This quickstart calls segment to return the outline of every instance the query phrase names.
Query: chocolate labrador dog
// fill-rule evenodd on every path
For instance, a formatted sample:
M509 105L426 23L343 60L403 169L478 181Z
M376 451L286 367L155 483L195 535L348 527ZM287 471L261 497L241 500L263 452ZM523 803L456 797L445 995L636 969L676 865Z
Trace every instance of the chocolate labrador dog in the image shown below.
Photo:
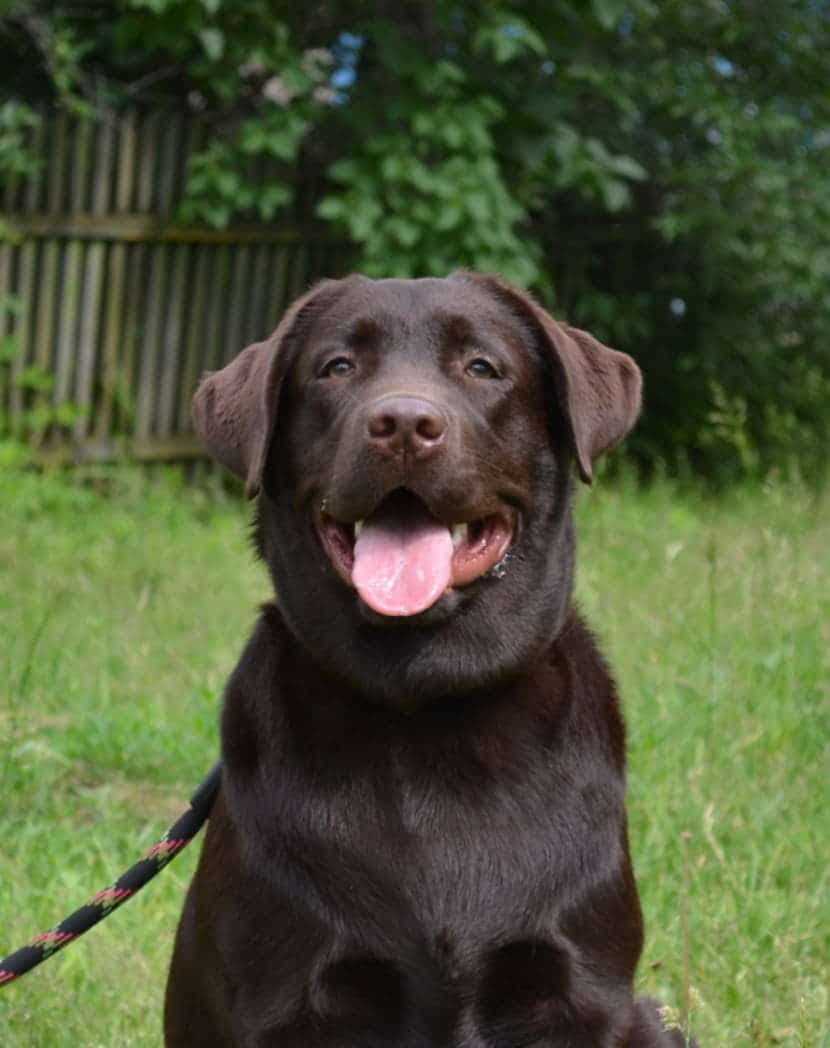
M166 1045L302 1048L611 1048L683 1045L680 1033L664 1030L655 1002L634 998L631 985L644 937L626 830L623 726L615 686L594 639L573 608L572 465L590 483L594 458L624 437L639 413L641 376L632 359L553 319L528 296L497 278L464 272L442 279L372 281L361 276L321 283L292 306L273 335L201 382L194 404L196 427L213 455L245 480L249 497L258 496L256 545L272 576L277 602L265 606L226 689L222 719L223 780L177 935L166 1001Z

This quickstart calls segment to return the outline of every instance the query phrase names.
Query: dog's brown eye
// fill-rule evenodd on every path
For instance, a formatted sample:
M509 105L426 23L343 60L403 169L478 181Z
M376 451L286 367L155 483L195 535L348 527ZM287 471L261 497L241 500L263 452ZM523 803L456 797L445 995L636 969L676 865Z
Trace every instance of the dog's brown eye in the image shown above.
M349 374L355 370L355 364L347 357L340 356L332 359L325 363L318 374L318 378L343 377Z
M483 358L475 358L466 366L466 372L473 377L491 379L500 377L496 369L490 362Z

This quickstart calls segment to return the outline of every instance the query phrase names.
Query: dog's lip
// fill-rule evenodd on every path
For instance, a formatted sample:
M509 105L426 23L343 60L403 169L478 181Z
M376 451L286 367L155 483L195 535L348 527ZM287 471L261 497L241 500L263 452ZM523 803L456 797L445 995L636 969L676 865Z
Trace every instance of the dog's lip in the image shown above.
M476 581L501 563L518 536L521 518L518 510L504 502L498 510L477 515L475 510L463 513L463 518L447 526L452 535L454 549L452 559L449 589L462 588ZM354 545L366 518L350 521L340 521L320 506L313 514L314 529L328 559L343 582L353 589L352 571L354 566Z

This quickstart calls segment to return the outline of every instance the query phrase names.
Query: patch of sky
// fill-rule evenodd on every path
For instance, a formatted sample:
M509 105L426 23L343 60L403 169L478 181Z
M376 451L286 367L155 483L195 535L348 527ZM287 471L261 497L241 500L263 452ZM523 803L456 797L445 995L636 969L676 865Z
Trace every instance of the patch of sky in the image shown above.
M330 85L337 92L336 101L342 104L348 100L348 91L354 84L357 78L357 68L361 52L366 39L360 35L347 32L341 32L331 49L334 59L333 68L330 77Z
M725 78L730 78L735 75L735 65L728 59L724 56L720 55L715 55L711 60L712 66L719 75Z

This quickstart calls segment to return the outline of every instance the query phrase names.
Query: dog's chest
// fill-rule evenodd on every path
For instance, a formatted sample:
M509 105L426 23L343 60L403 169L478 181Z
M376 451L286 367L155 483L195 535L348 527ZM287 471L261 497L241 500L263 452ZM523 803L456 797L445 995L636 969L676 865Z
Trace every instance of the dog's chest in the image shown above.
M499 941L521 929L536 929L549 923L557 905L555 888L589 842L583 839L575 850L565 811L573 807L572 786L543 765L530 769L509 768L483 773L480 765L466 764L461 756L437 756L441 766L432 767L431 774L415 774L405 756L396 755L390 763L390 778L381 801L391 828L380 865L397 870L400 887L419 926L444 952L450 939L461 949L475 950L489 942Z
M457 755L454 763L431 767L429 774L417 774L411 762L401 754L360 784L354 781L334 802L339 813L327 823L338 840L329 854L345 870L360 871L343 913L349 932L339 935L332 962L337 973L355 957L370 954L387 973L405 970L410 960L434 982L433 996L452 1017L461 1044L484 1044L473 1031L482 1025L521 1025L541 1011L557 1010L569 993L574 951L561 926L561 911L573 902L573 887L596 851L603 820L576 826L570 817L587 785L542 760L485 776ZM348 909L357 894L374 900L372 913L385 922L379 938L367 940L365 922L358 927Z

